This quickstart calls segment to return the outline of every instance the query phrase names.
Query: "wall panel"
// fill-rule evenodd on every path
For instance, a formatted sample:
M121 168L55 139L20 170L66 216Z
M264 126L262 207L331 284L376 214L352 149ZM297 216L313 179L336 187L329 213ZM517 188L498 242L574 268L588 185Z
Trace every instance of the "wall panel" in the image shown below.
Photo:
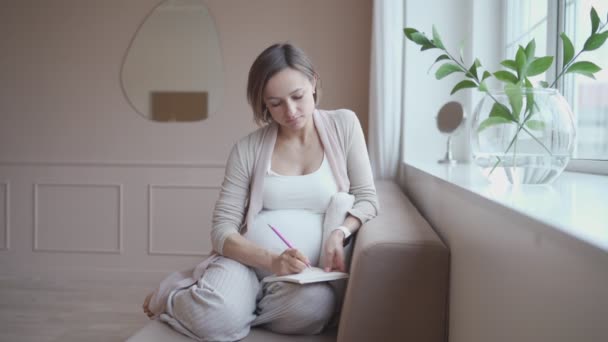
M34 238L33 243L34 251L61 252L102 253L120 253L122 249L123 234L122 213L122 184L76 184L46 183L48 184L34 184Z

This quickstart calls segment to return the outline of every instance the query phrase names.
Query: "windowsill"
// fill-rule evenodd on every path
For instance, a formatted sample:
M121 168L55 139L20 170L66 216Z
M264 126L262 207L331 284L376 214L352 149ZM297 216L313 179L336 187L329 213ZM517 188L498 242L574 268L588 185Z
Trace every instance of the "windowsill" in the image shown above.
M564 172L550 185L540 185L515 187L509 184L490 184L475 165L463 164L449 166L427 161L406 161L405 164L433 177L464 190L466 194L478 196L498 204L510 210L515 214L525 216L566 233L566 234L608 253L608 177L604 176L573 172Z

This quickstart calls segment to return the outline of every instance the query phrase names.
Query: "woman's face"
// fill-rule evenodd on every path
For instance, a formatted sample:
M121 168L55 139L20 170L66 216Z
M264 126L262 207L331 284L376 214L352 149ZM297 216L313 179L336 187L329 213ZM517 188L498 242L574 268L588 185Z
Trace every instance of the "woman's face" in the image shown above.
M303 129L310 121L315 107L315 103L313 95L315 87L316 80L310 81L305 74L297 70L287 68L279 72L269 79L264 90L264 102L274 120L282 127L289 130L295 131Z

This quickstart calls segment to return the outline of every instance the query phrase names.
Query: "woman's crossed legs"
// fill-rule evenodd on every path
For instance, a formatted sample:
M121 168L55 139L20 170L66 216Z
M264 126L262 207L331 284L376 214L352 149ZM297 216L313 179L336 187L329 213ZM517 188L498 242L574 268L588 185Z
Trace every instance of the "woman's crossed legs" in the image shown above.
M250 268L232 259L221 257L209 266L198 283L189 288L176 291L168 297L167 312L161 315L161 319L183 334L200 341L232 341L244 338L249 332L251 326L262 326L274 332L286 334L317 334L326 326L334 312L335 296L331 286L326 283L317 283L302 285L280 282L260 284L254 271Z

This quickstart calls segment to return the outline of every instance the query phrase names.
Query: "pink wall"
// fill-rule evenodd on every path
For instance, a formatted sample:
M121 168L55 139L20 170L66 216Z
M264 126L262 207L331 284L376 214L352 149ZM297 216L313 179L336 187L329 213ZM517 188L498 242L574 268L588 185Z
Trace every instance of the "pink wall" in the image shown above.
M320 72L324 88L321 107L328 109L343 107L353 109L360 117L363 125L367 128L370 47L371 33L371 0L312 0L308 1L280 0L211 0L206 2L217 24L225 66L225 88L223 101L218 112L202 123L161 124L145 120L131 109L121 93L119 74L122 59L135 30L146 15L159 1L145 0L56 0L52 1L20 0L4 4L0 14L1 50L0 76L0 161L112 161L223 162L234 140L255 128L245 98L245 86L248 68L257 54L271 43L288 40L300 46L310 55Z
M245 86L248 69L256 55L271 43L289 40L307 51L320 72L324 88L321 108L350 108L357 112L365 128L367 121L371 27L371 0L258 0L254 1L212 0L206 2L218 28L225 69L224 96L219 110L204 121L193 123L161 123L149 121L135 112L124 98L120 84L120 68L129 43L142 20L158 4L158 0L17 0L3 3L0 16L0 274L21 273L94 279L131 278L159 280L168 271L190 267L203 255L210 252L209 235L212 211L223 176L226 157L234 141L255 128L245 97Z

